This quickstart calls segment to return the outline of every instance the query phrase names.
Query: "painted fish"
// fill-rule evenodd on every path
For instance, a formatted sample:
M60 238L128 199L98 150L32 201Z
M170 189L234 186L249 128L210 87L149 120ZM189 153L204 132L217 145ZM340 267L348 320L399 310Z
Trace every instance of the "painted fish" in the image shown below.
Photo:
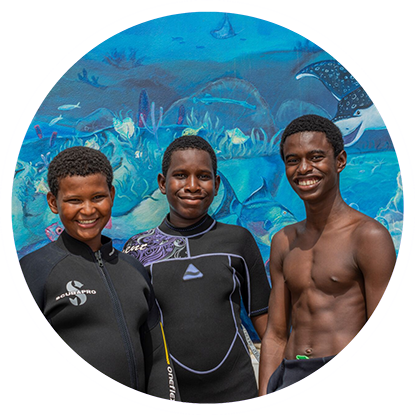
M51 126L55 124L64 118L62 117L64 116L60 115L59 116L51 120L49 124L47 125Z
M43 176L40 181L39 179L36 183L35 181L35 192L38 193L47 194L49 191L49 189L45 182Z
M360 87L349 94L340 101L338 105L338 109L336 114L332 120L342 132L345 147L350 147L358 141L366 130L376 130L385 129L386 127L378 111L369 97L363 89Z
M113 125L115 130L122 138L126 139L130 139L133 135L135 130L135 126L133 120L129 117L126 118L122 120L122 121L115 117L113 119Z
M58 107L58 110L69 111L67 110L72 110L76 108L80 108L80 103L79 101L76 105L70 104L63 105Z
M62 233L64 229L63 226L56 222L46 228L45 231L46 235L51 242L56 241L61 233Z
M245 143L250 137L246 135L238 128L235 128L231 130L226 130L225 135L230 139L232 143L237 145Z
M87 140L85 142L85 147L93 148L94 149L99 150L100 148L100 147L95 138L91 138L93 139Z
M203 125L197 129L191 128L189 127L183 130L182 133L183 136L197 135L200 130L204 129L204 125Z
M385 129L386 127L379 113L368 95L356 80L340 63L335 60L327 60L314 63L304 68L296 74L296 79L300 79L304 77L313 77L319 79L323 84L339 102L336 114L332 120L342 132L345 148L354 145L361 137L366 130L376 130Z
M326 60L324 61L320 61L307 66L297 73L296 79L300 79L306 77L313 77L319 79L323 84L332 94L335 98L339 101L351 92L360 87L360 85L357 81L340 63L335 60Z
M200 97L193 97L193 103L197 103L200 102L204 104L208 105L212 103L221 103L238 105L249 109L256 110L256 105L249 104L247 101L244 101L227 98L217 97L212 96L208 94L203 97L199 98Z

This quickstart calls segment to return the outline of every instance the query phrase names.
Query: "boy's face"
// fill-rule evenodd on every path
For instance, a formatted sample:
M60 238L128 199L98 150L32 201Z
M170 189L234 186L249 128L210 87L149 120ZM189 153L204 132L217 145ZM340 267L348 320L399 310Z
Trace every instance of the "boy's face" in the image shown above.
M188 227L200 220L207 213L210 206L219 189L220 180L219 176L214 176L210 155L205 151L197 149L188 149L184 150L179 150L172 153L170 166L165 177L160 173L158 179L159 187L162 193L166 195L170 208L170 222L177 227Z
M69 176L60 180L59 185L59 190L56 198L51 192L48 193L47 198L49 206L53 213L58 214L67 233L73 237L85 243L95 252L101 247L101 232L111 217L111 211L113 204L115 193L114 187L109 189L104 175L100 173L87 176Z
M344 150L335 158L333 148L323 132L315 132L305 131L288 136L284 145L284 150L285 166L287 178L294 191L298 194L303 201L314 201L318 200L333 188L337 190L339 183L339 173L345 168L347 157Z

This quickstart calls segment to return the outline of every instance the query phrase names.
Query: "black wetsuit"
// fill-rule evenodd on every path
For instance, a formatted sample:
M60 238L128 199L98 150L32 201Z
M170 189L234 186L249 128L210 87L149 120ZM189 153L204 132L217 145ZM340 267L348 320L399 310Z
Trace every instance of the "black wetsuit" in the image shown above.
M174 370L166 346L158 308L155 303L154 294L147 272L139 262L127 255L113 248L111 239L102 236L102 247L95 253L84 243L63 232L57 240L22 258L20 263L28 285L38 305L52 326L67 344L91 365L105 374L123 384L151 395L178 401L179 396L176 389Z
M124 251L140 260L149 270L157 301L160 307L167 340L175 367L182 400L187 402L210 403L230 402L257 397L257 387L250 356L241 331L240 309L241 297L250 318L267 312L270 289L260 252L251 234L245 228L216 222L208 215L193 226L185 229L174 228L166 218L160 226L132 237L124 246Z

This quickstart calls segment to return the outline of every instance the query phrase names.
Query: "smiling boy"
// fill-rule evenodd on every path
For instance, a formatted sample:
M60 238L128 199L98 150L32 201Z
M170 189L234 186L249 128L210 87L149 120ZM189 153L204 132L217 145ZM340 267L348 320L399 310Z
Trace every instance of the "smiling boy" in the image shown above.
M147 272L139 262L113 248L111 239L100 234L110 218L115 194L112 168L107 158L99 151L85 147L72 147L61 152L50 163L48 171L48 184L51 191L46 195L51 212L58 214L65 229L56 241L22 258L20 263L28 285L38 305L52 326L67 344L91 365L115 380L134 389L171 400L178 399L174 375L164 338L163 329Z
M171 210L159 227L131 237L124 247L124 251L138 259L147 267L150 273L176 372L182 400L187 402L204 403L217 403L235 401L256 397L258 393L250 356L241 331L240 308L241 298L260 338L265 330L270 289L259 250L251 234L242 227L219 223L208 215L208 210L219 189L220 179L217 173L216 156L211 146L199 136L184 136L173 141L163 154L162 173L157 177L161 193L166 195Z
M380 223L348 206L340 196L339 175L346 165L347 158L340 130L328 119L314 115L306 115L291 122L283 133L280 146L288 181L305 205L306 219L298 223L285 227L272 238L270 265L272 288L269 306L269 320L262 344L260 368L260 395L284 388L307 376L322 366L343 349L362 328L375 309L388 284L395 262L395 252L392 240L387 230Z

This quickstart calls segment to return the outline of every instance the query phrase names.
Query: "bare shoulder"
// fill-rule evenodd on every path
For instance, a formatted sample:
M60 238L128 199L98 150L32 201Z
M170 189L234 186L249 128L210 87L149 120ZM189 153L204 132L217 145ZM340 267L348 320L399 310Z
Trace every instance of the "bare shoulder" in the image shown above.
M388 230L380 223L376 220L365 215L359 212L356 212L356 225L353 234L353 241L356 248L358 263L376 261L380 264L385 262L392 264L396 261L396 256L394 244L391 236Z
M305 221L301 221L287 226L278 231L272 238L271 247L271 251L275 253L275 252L286 253L290 250L290 246L297 236L301 227L304 226Z
M356 238L356 242L364 243L366 241L371 242L375 241L379 242L382 241L392 242L392 240L389 232L381 223L374 219L360 212L355 211L356 222L356 226L354 232Z

